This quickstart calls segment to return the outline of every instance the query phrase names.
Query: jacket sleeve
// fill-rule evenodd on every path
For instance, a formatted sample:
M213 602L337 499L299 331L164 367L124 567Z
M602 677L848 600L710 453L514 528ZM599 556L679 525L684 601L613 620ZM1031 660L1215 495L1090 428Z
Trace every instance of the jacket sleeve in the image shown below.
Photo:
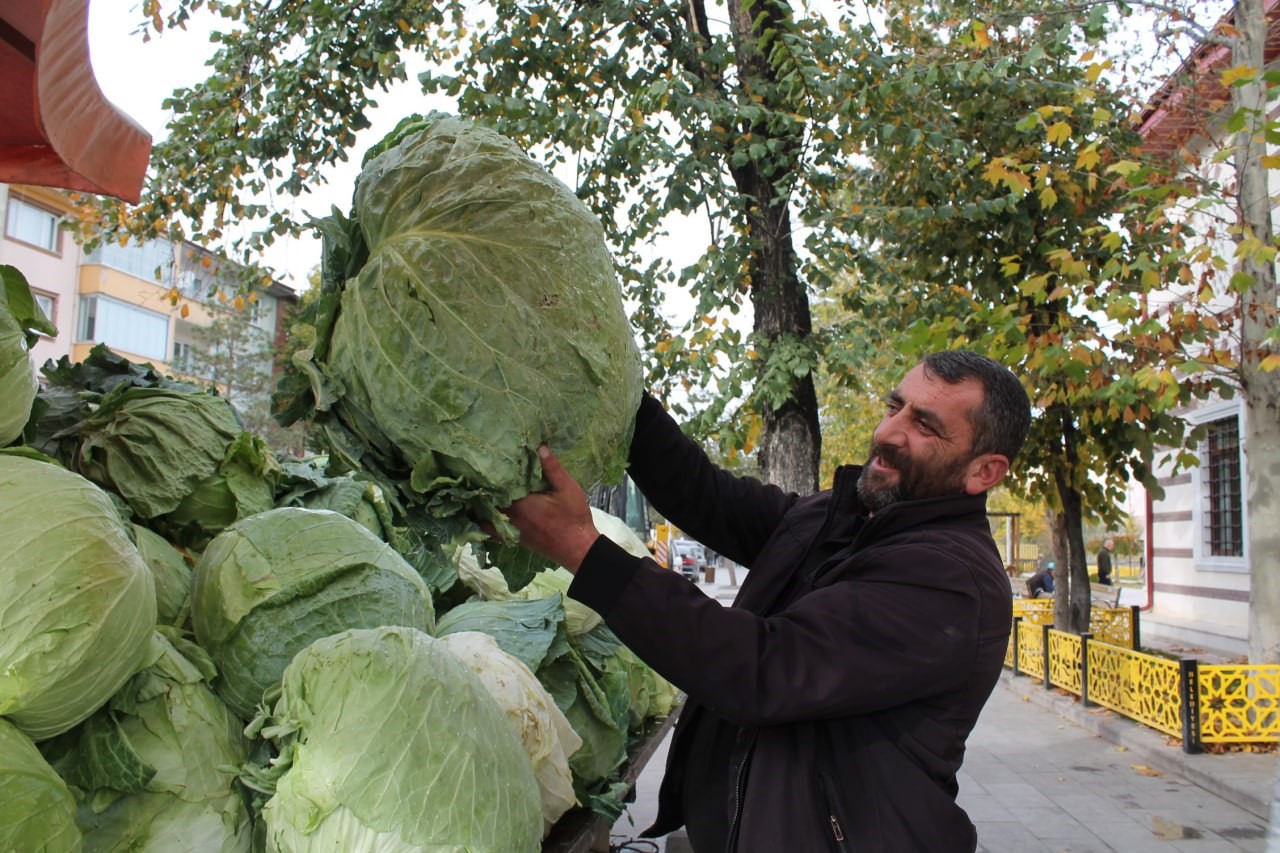
M889 549L882 563L813 590L780 613L767 617L722 605L679 576L646 559L635 558L602 536L581 566L568 594L598 611L623 642L643 660L696 701L740 725L767 725L868 713L964 687L983 649L1007 643L1008 624L982 618L982 607L990 605L970 576L971 568L941 547Z
M797 497L752 478L739 478L717 467L697 443L688 438L656 399L645 393L638 411L634 436L630 449L628 474L657 511L694 539L737 562L748 567Z

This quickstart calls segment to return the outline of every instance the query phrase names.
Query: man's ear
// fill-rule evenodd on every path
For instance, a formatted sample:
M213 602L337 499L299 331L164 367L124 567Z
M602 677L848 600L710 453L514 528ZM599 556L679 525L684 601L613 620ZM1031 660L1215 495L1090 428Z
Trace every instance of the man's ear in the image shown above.
M984 493L989 490L1005 477L1010 468L1010 460L1001 454L989 453L977 457L969 463L964 484L964 489L967 494L974 495Z

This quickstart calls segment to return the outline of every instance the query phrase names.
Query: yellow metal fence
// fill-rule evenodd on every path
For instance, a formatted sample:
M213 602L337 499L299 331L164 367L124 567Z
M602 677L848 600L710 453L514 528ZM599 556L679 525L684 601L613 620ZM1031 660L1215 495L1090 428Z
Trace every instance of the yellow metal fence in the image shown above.
M1090 634L1078 635L1053 629L1053 601L1043 600L1018 600L1014 602L1014 624L1005 664L1017 674L1026 675L1081 697L1086 704L1096 704L1182 740L1185 752L1201 752L1203 744L1280 742L1280 665L1205 664L1193 659L1170 659L1138 649L1139 608L1093 608Z

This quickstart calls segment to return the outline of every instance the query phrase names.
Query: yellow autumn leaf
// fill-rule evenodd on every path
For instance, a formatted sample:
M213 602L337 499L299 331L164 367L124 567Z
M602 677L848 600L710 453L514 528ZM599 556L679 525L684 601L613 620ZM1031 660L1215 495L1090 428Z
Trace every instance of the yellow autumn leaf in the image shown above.
M1075 167L1080 170L1091 170L1099 164L1100 160L1100 156L1095 146L1091 145L1080 152L1077 157Z
M1271 353L1262 360L1259 365L1260 369L1267 372L1280 370L1280 353Z
M237 295L233 301L233 307L238 311L244 310L245 306L245 299L241 296Z
M1253 67L1245 65L1238 65L1224 71L1221 76L1221 81L1224 86L1230 87L1239 82L1249 82L1257 76L1257 69Z
M1280 168L1280 155L1265 155L1260 158L1260 160L1264 168Z
M1152 777L1162 777L1163 773L1144 765L1135 764L1130 767L1141 775Z
M184 319L188 318L190 313L190 309L188 304L183 304L180 308L180 316Z
M973 26L973 36L975 45L981 50L985 50L991 46L992 41L989 35L987 25L981 22L975 22Z
M1051 209L1056 205L1058 198L1057 194L1051 186L1045 186L1039 194L1042 207L1046 209Z

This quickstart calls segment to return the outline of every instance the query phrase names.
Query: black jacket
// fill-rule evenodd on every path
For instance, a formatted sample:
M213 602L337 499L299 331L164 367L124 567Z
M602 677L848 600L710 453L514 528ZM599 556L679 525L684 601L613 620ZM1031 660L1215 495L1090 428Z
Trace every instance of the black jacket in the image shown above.
M735 478L716 468L652 399L646 397L640 408L629 473L658 510L686 533L750 569L733 607L724 607L674 572L634 557L601 536L580 568L568 593L594 609L632 650L689 696L674 733L652 835L668 833L686 822L686 809L719 808L733 821L728 849L739 853L789 851L974 851L977 842L972 823L954 801L965 741L1000 674L1011 625L1010 587L987 523L983 496L960 496L899 503L869 518L855 496L858 468L841 468L832 489L803 499L750 479ZM724 745L707 765L723 767L728 804L700 803L701 790L683 791L689 747L693 741Z

